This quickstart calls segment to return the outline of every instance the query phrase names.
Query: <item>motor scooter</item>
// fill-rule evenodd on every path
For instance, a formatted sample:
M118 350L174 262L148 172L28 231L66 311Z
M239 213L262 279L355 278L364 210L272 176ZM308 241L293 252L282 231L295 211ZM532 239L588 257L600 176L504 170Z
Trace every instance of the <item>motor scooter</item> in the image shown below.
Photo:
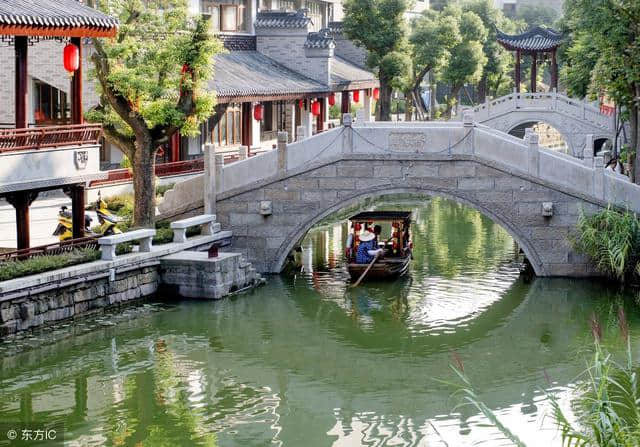
M72 212L68 210L67 206L62 205L58 213L58 224L53 233L54 236L58 236L60 242L72 239L73 235ZM91 229L91 224L93 219L89 216L85 214L85 237L96 236L96 234Z

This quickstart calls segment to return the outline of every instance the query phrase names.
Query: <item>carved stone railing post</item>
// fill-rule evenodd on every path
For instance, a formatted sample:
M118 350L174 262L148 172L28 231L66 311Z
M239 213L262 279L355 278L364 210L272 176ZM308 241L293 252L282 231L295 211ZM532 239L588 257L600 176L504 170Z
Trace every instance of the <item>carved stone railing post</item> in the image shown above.
M525 141L528 147L527 158L528 163L527 170L528 173L536 177L540 177L539 161L540 157L539 146L539 138L538 134L534 132L530 127L525 130Z
M586 166L591 167L593 166L594 148L594 139L592 134L585 135L585 144L582 155L584 164Z
M296 131L296 141L302 141L306 139L307 138L306 134L306 130L305 126L300 125L302 126L297 126Z
M244 160L248 158L249 154L249 147L247 146L240 146L238 150L238 154L239 160Z
M288 134L285 130L277 133L277 149L278 169L278 173L285 173L287 170L287 148Z
M216 194L217 192L216 183L215 146L211 144L204 144L204 177L203 181L204 195L204 214L215 214L216 204Z
M343 137L343 146L342 151L348 153L352 153L354 148L353 147L353 138L352 119L352 115L348 113L343 113L343 124L345 131Z
M594 191L593 192L595 197L602 200L604 199L605 179L604 159L600 155L593 158L594 177L593 180Z
M224 154L216 154L215 157L215 177L216 193L220 193L223 192L224 188L223 167L224 168Z

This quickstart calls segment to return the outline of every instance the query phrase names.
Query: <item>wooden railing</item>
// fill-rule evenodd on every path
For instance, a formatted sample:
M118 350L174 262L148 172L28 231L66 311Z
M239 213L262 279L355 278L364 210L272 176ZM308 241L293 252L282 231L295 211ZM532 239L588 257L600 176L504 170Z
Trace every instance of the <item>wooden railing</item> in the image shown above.
M102 134L102 127L98 124L80 124L78 125L72 125L17 129L0 129L0 154L2 153L25 150L36 150L44 148L53 148L65 146L92 145L98 144L99 139Z
M72 239L65 241L34 247L2 253L0 255L0 262L22 260L34 257L48 255L57 255L73 251L73 250L81 248L98 248L98 237L86 237L84 238Z
M155 175L159 177L200 172L204 170L204 159L201 158L191 160L165 163L160 163L155 165ZM127 167L122 169L116 169L108 171L108 178L103 180L99 180L91 182L90 186L94 186L122 182L126 182L131 180L132 176L131 170Z

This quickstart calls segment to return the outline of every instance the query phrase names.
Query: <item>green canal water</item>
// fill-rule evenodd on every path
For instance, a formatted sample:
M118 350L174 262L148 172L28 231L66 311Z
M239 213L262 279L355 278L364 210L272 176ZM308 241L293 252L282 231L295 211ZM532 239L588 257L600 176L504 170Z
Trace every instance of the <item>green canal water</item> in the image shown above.
M626 299L635 347L639 343L640 317L628 297L597 281L550 279L527 280L519 274L520 260L515 243L503 229L469 208L441 199L396 202L385 207L413 209L415 258L409 276L392 283L366 283L357 289L347 289L348 279L342 256L348 226L339 219L313 230L303 242L303 271L293 276L273 276L261 289L218 302L160 300L129 308L119 314L83 321L28 339L0 345L0 425L13 421L63 423L68 446L232 446L448 446L509 445L472 407L459 407L452 387L440 381L456 381L450 366L458 357L483 401L530 446L561 445L549 414L546 393L554 392L567 407L571 388L590 354L589 319L594 312L605 326L605 339L612 349L620 349L615 329L615 300Z

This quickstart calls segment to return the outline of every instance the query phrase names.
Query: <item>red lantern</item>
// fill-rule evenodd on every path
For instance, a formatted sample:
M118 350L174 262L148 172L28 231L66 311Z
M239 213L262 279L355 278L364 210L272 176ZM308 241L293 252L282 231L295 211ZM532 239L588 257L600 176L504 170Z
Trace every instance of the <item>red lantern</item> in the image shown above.
M335 92L334 94L333 92L329 95L328 102L330 106L334 106L336 102Z
M320 114L320 102L318 101L314 101L312 105L312 114L315 116L319 116Z
M257 104L254 108L254 113L253 113L255 121L261 121L263 118L263 105L261 104Z
M353 101L356 103L358 103L360 98L360 92L359 90L355 90L354 92L353 90Z
M64 47L63 58L64 66L65 70L72 74L79 68L80 59L79 48L73 44L69 44Z
M298 107L302 110L304 107L304 100L302 99L301 98L298 102Z
M373 99L377 101L379 98L379 87L378 89L377 87L373 89Z

